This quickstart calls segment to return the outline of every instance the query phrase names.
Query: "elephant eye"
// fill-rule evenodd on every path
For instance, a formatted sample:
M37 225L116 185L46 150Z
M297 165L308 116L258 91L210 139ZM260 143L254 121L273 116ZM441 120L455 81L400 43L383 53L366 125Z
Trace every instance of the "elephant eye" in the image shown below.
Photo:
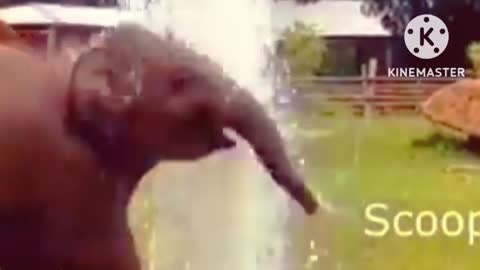
M186 90L187 86L191 85L195 80L195 76L193 74L183 73L175 76L174 77L171 82L172 90L176 93Z

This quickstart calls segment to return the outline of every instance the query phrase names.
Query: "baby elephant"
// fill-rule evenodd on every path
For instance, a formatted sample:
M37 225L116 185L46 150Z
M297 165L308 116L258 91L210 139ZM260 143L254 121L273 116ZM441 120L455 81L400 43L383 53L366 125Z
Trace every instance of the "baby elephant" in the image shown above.
M52 269L75 270L140 270L127 220L127 205L141 177L162 160L195 160L206 156L215 151L233 147L236 143L224 134L224 128L230 128L249 142L264 166L278 185L284 189L311 215L318 207L315 199L293 167L275 124L249 92L241 89L230 79L224 76L221 69L206 57L197 54L179 42L163 39L136 24L121 24L107 34L101 46L84 52L64 74L60 74L54 65L13 47L0 47L0 181L0 269L5 270Z

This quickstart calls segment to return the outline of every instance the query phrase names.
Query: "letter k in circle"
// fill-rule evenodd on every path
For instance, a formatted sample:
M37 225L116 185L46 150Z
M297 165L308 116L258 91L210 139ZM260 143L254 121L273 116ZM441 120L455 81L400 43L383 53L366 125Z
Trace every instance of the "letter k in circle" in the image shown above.
M426 40L432 47L434 44L434 43L430 38L430 36L433 30L433 28L429 28L427 32L425 34L425 28L421 27L420 30L420 44L422 47L425 43Z

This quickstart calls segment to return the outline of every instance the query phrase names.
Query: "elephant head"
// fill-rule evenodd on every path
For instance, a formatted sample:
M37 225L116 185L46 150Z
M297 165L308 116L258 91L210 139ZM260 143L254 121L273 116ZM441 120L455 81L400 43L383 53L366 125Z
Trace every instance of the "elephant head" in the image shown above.
M310 214L314 213L318 206L313 194L309 191L290 161L276 125L264 109L248 91L242 89L232 80L223 74L222 69L204 56L198 54L181 43L171 40L166 40L137 25L131 24L122 24L107 34L102 47L91 49L80 56L73 69L71 79L71 114L74 122L86 128L91 133L84 135L98 142L95 147L106 147L110 141L112 148L130 147L130 154L134 153L139 159L154 163L163 160L194 160L205 156L217 150L230 148L236 143L223 132L225 128L232 129L249 143L276 183L286 190Z

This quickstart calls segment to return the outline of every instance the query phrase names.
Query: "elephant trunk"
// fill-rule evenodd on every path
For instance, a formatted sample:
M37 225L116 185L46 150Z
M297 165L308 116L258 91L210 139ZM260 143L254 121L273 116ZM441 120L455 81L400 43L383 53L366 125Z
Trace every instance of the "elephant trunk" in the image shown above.
M269 172L274 181L288 193L302 206L306 213L312 214L318 209L318 203L312 193L304 183L294 168L288 157L286 150L279 132L275 123L269 116L261 104L249 93L245 91L238 91L234 97L228 103L228 113L227 126L232 128L241 136L248 141L258 157Z

